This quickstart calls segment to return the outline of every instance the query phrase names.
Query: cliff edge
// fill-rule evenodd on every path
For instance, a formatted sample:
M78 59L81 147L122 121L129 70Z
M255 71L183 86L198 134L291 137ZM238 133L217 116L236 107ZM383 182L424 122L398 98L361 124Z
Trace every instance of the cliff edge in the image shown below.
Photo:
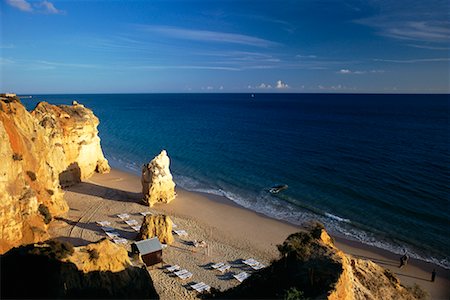
M95 170L103 172L109 170L109 166L102 153L97 132L98 120L91 111L79 105L58 107L47 103L40 103L32 114L28 112L16 96L0 96L0 254L17 245L32 243L48 239L47 227L53 216L61 215L69 209L63 197L62 185L69 185L75 183L81 179L89 177Z
M158 299L159 297L153 285L152 279L146 269L132 266L126 250L108 240L104 239L86 246L74 248L71 244L54 241L50 241L43 243L27 245L12 249L0 257L2 266L1 271L1 299L8 299L124 299Z
M345 254L336 247L331 238L320 224L313 226L309 232L300 232L290 235L283 244L278 246L280 253L280 258L267 267L255 273L240 285L236 287L222 292L214 291L204 297L221 299L234 298L265 298L351 300L356 299L417 299L415 295L403 286L394 274L369 260L359 259Z

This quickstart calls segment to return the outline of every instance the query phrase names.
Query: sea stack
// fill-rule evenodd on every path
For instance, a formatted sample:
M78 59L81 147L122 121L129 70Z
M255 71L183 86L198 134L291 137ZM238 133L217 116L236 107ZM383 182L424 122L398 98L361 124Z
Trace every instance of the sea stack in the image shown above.
M151 239L149 238L157 237L161 243L168 244L172 244L174 240L172 233L172 225L173 223L169 217L165 215L147 215L144 219L138 236L138 240Z
M141 179L143 196L143 201L151 207L156 203L160 202L163 203L168 203L175 199L176 194L175 191L175 185L169 168L170 164L170 160L165 150L162 150L160 154L147 164L143 166Z

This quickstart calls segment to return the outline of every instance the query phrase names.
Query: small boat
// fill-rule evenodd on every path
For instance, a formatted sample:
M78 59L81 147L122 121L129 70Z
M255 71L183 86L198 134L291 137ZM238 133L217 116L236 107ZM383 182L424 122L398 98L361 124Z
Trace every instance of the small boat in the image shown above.
M279 193L279 192L287 189L288 187L289 186L285 184L283 185L277 185L270 188L269 191L270 193L275 194Z

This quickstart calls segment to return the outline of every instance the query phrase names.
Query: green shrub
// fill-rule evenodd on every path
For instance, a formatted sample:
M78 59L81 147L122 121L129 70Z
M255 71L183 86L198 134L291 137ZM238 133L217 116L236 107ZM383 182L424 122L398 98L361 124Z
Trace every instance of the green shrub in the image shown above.
M35 173L31 171L28 171L26 172L29 178L33 181L35 181L37 178Z
M413 286L411 286L407 287L407 290L412 294L413 294L416 299L423 300L428 299L429 297L428 293L421 288L416 282Z
M90 249L92 250L88 250L89 256L89 257L91 260L98 259L99 257L99 252L95 249Z
M45 224L49 224L51 222L52 218L51 214L47 206L43 204L40 204L38 210L40 214L44 217L44 220Z
M299 290L295 287L291 287L290 289L286 290L286 292L284 298L286 300L301 300L305 299L304 297L304 293L300 290Z
M23 159L23 155L22 155L18 153L14 153L12 157L14 161L22 161Z

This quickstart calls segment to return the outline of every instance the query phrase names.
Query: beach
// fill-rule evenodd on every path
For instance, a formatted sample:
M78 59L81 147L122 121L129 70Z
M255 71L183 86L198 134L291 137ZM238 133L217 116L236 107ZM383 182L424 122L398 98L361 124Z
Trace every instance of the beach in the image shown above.
M278 256L277 244L281 244L289 234L299 231L300 227L270 218L239 206L225 198L187 191L177 188L177 198L169 204L159 204L149 208L141 203L141 184L138 176L114 169L108 174L97 174L85 182L79 184L67 189L65 196L70 208L66 216L57 219L50 228L52 237L71 242L75 245L83 245L106 237L96 221L110 221L113 227L117 229L120 235L131 241L135 238L137 233L116 216L121 213L127 213L140 223L144 217L139 213L147 211L169 215L178 228L188 231L188 235L183 237L175 236L175 243L163 251L164 266L177 264L193 273L193 277L184 282L166 271L160 265L148 268L161 299L188 298L195 298L196 292L186 288L186 283L202 281L215 288L224 289L237 285L238 281L232 278L229 272L222 273L210 267L211 263L223 262L231 264L230 272L237 273L250 270L244 268L240 262L243 259L253 258L267 265ZM448 299L450 295L450 271L431 264L411 259L405 267L399 268L399 256L392 253L339 237L334 237L338 248L353 256L369 259L390 270L397 275L403 285L410 286L416 283L429 293L432 299ZM192 246L194 240L204 240L208 246L204 248ZM435 282L431 282L431 272L435 268L437 275ZM130 250L130 241L127 246Z

